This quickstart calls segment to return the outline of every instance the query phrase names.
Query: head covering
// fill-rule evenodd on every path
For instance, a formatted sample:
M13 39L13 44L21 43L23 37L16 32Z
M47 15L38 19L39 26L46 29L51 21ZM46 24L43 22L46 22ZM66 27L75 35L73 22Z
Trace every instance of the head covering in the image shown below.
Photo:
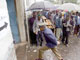
M42 15L40 14L38 14L38 17Z
M40 23L39 26L39 28L44 27L46 27L46 23Z

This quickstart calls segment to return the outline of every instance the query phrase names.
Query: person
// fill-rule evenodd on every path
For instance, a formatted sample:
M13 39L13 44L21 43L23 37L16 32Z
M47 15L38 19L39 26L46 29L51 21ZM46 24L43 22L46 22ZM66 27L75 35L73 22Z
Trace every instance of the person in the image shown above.
M47 19L48 17L49 10L48 12L48 10L44 10L43 13L43 17L44 15Z
M62 18L61 14L58 18L57 20L56 18L56 36L58 40L60 40L60 36L62 31L62 21L61 16Z
M52 11L52 14L51 14L54 19L55 14L56 15L55 11Z
M80 13L76 12L75 20L75 24L74 35L76 35L77 37L78 31L78 24L77 19L78 21L78 14Z
M70 33L73 34L75 25L74 21L73 16L69 16L71 17L69 18L71 26L70 27Z
M59 17L57 12L56 14L53 19L53 20L55 23L56 26L56 22Z
M38 44L39 46L39 41L40 41L40 46L42 46L43 39L41 34L43 33L40 32L39 25L44 22L43 19L42 19L40 14L38 14L38 18L34 21L33 27L33 31L36 35L37 46ZM39 40L39 39L40 39L40 40Z
M69 40L68 42L69 39L69 36L71 24L70 23L69 16L67 16L65 20L61 23L63 23L63 34L62 43L66 45L67 47L68 45Z
M30 41L31 45L37 44L36 39L36 34L33 33L33 24L36 19L36 12L33 12L32 16L33 17L29 18L29 27L30 37Z
M80 24L79 27L79 31L78 36L80 39Z
M39 49L39 59L35 59L38 60L43 60L42 56L43 52L49 49L51 49L57 57L59 60L63 60L63 59L59 53L57 49L57 40L51 29L48 28L43 25L44 26L40 26L40 30L43 34L46 42L46 46L44 46L44 47Z
M79 12L78 21L77 19L78 27L78 36L80 36L80 14Z
M76 13L74 12L72 16L73 18L73 22L74 24L72 32L73 32L73 35L75 35L74 30L75 32L76 21L75 16L76 18Z

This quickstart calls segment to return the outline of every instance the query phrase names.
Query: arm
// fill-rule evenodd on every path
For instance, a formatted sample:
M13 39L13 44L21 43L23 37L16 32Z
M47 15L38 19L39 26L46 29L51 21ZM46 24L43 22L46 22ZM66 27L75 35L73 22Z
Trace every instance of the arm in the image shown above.
M33 32L36 33L36 19L33 24Z
M53 44L57 45L57 40L55 36L51 30L49 29L47 30L43 33L45 37L46 38L50 40Z
M57 37L56 39L55 35L50 34L48 35L50 40L53 44L57 45Z

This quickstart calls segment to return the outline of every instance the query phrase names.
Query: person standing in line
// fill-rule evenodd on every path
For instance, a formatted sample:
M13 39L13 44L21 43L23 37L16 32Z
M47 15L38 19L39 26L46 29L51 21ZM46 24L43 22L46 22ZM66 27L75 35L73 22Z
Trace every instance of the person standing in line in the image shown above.
M39 41L40 41L40 46L42 46L43 38L42 34L39 28L39 25L44 22L43 19L42 19L40 14L38 14L38 18L34 21L33 27L33 31L36 35L37 46L38 44L39 46ZM39 40L39 39L40 39L40 40Z
M36 39L36 34L34 34L33 29L33 24L36 19L36 17L37 13L35 12L34 11L31 18L29 18L29 27L30 37L30 41L31 45L37 44Z
M63 22L63 34L62 43L66 45L67 46L68 46L69 38L70 29L71 25L70 23L69 16L67 16L65 20Z
M56 25L58 20L57 20L59 17L57 11L55 15L53 18L55 29L54 33L55 31L55 36L56 34Z
M49 49L51 49L56 56L57 56L58 60L63 60L63 59L59 53L57 49L57 44L58 46L57 41L57 39L51 29L48 28L43 25L44 26L40 26L40 30L43 34L46 42L46 46L43 47L39 49L39 59L35 59L38 60L43 60L42 57L43 52Z
M80 12L78 18L77 24L78 22L78 36L80 36Z
M80 13L76 12L75 20L75 24L74 35L76 35L77 37L78 31L78 24L77 19L78 21L78 14Z
M75 25L74 21L73 16L70 16L69 18L71 26L70 29L70 33L73 34Z
M76 13L74 11L73 16L72 14L74 24L73 29L73 36L75 33L74 34L75 31L76 21L75 16L76 18Z
M47 19L48 17L48 15L49 11L47 10L45 11L43 11L43 17L44 15Z
M62 30L62 21L61 17L63 16L59 15L58 19L56 19L56 36L59 41L60 39L60 38Z

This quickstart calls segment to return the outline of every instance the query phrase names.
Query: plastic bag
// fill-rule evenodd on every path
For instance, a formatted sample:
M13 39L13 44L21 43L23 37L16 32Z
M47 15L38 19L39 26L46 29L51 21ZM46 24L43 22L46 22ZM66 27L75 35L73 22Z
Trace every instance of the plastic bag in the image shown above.
M50 49L48 50L46 50L43 54L43 59L46 60L54 60L53 53Z

